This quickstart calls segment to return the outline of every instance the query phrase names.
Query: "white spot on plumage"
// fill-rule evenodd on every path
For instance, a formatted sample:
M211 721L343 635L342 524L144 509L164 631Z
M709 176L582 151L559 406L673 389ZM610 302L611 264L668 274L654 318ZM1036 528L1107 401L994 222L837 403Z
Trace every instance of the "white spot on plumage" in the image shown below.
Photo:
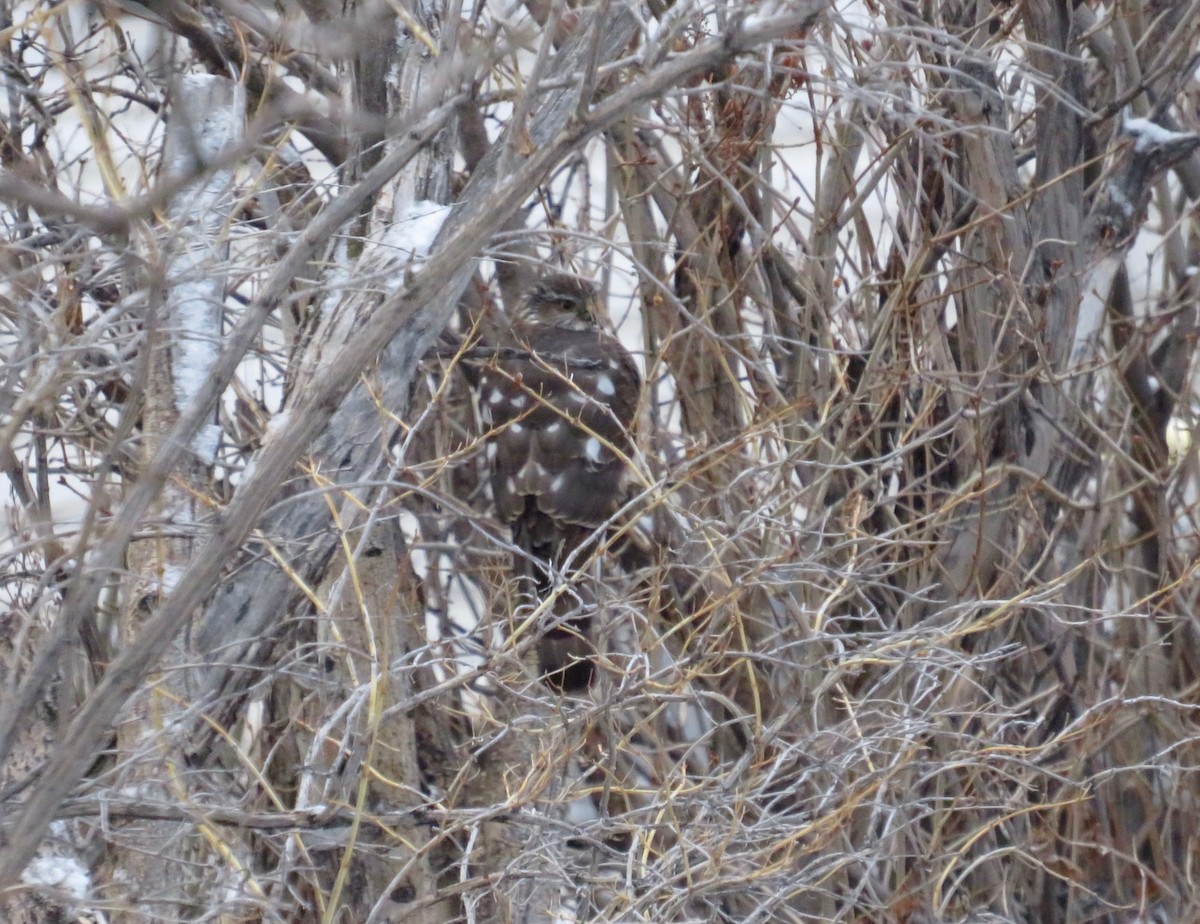
M539 480L545 478L548 473L540 463L533 461L527 461L518 472L516 477L523 481L527 479Z
M505 481L505 490L511 494L516 494L516 484L513 476L509 476Z
M518 409L524 408L527 403L527 397L522 394L518 394L511 399L511 406Z
M550 485L550 490L556 492L560 490L565 485L565 474L559 473L552 481Z
M595 462L599 462L601 457L601 443L596 437L589 437L586 442L585 447L585 454L588 460Z
M514 422L510 426L510 430L512 434L517 435L523 432L524 428L522 424Z
M616 392L615 386L611 377L607 375L601 375L597 380L596 385L597 389L602 395L612 397Z
M556 420L545 427L544 432L548 435L556 434L562 427L562 421Z
M607 362L607 366L610 370L615 371L619 370L621 367L621 362L614 358L610 358Z
M494 405L501 403L504 399L504 394L501 388L497 387L492 389L488 396L488 403Z
M490 441L486 444L485 453L486 459L490 462L496 458L497 454L497 447L495 443Z

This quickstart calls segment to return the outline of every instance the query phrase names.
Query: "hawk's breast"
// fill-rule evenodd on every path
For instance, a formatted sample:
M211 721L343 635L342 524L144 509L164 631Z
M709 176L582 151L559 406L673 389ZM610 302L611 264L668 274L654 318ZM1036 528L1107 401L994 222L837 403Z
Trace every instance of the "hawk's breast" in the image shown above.
M504 358L482 372L480 392L481 408L492 428L495 453L491 478L498 515L510 524L523 515L531 499L538 511L556 521L589 527L600 526L620 505L630 441L629 430L635 414L641 381L629 355L616 340L600 332L550 329L533 334L527 342L531 357Z

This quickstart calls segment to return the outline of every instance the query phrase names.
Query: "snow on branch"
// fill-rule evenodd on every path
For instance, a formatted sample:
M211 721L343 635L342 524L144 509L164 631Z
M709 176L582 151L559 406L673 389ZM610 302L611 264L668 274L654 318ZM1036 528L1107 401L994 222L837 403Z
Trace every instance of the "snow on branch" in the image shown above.
M1198 137L1195 133L1173 131L1144 118L1132 118L1125 116L1122 122L1122 132L1135 140L1134 150L1140 153L1172 145L1180 142L1191 143L1193 147Z
M450 206L426 200L418 200L411 205L400 214L394 224L390 225L384 238L383 245L411 255L414 259L428 254L450 210Z

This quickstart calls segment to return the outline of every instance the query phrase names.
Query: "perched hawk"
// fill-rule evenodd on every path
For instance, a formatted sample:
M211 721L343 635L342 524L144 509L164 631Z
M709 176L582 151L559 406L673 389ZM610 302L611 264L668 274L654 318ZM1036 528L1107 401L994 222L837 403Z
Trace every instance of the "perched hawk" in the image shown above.
M480 408L491 427L492 485L497 514L510 525L515 548L514 569L522 595L534 603L551 593L556 572L582 564L581 559L568 563L569 556L586 544L621 505L633 421L640 390L640 378L630 355L616 339L600 331L595 318L596 291L590 284L572 275L553 274L535 283L511 318L518 349L504 351L480 372ZM554 610L558 625L548 630L540 646L541 667L554 684L568 690L585 686L590 678L586 619L578 617L578 599L564 592Z

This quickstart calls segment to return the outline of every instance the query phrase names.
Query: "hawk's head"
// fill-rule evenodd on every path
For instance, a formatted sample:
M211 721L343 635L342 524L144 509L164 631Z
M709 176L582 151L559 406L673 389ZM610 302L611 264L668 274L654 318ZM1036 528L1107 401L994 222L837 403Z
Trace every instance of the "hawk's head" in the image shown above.
M517 330L527 331L537 328L556 328L581 331L596 329L595 309L597 294L592 284L578 277L562 273L554 273L543 278L533 285L523 298L514 315L513 322Z

